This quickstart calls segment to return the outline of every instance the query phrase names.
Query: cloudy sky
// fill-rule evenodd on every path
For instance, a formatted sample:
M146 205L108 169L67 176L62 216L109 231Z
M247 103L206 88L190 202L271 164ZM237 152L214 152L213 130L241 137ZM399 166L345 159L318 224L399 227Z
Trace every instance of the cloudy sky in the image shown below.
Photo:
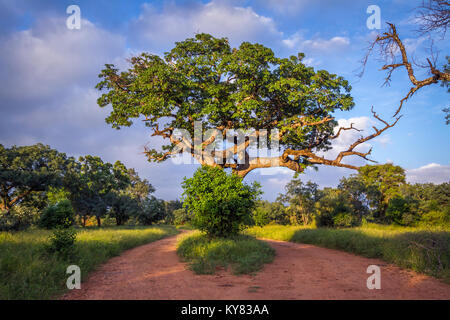
M272 48L278 56L284 57L302 52L306 54L306 63L317 69L324 69L345 77L353 86L352 94L357 106L351 111L334 114L342 125L352 123L369 135L375 122L370 113L371 105L384 118L389 119L408 90L408 80L403 69L394 74L391 86L382 86L385 74L379 70L381 65L376 59L370 60L362 79L357 76L361 60L370 41L378 30L369 30L365 22L370 15L366 11L369 5L378 5L381 10L382 26L387 21L395 23L402 38L417 62L423 63L424 51L427 47L427 38L414 32L414 9L421 1L399 0L386 1L314 0L206 1L152 1L98 0L94 1L58 0L0 0L0 143L7 146L32 144L41 142L75 157L87 154L98 155L110 162L121 160L129 167L134 167L156 187L156 196L167 200L179 198L181 194L180 181L195 170L196 165L176 165L168 161L162 164L148 163L142 153L144 144L159 143L149 137L149 132L140 124L119 130L112 129L103 121L109 111L96 106L98 74L105 63L112 63L122 68L127 68L126 59L143 51L162 54L173 46L175 42L205 32L220 37L228 37L233 46L237 46L243 41L258 42ZM397 125L378 138L361 147L362 152L373 146L372 158L381 163L392 162L405 168L409 182L444 182L450 180L450 126L445 126L443 107L449 107L449 96L441 86L424 88L409 100L402 111L404 116ZM273 200L293 175L291 171L278 169L255 170L246 177L247 181L258 180L262 184L266 199ZM318 171L308 170L301 178L317 182L322 186L335 186L341 177L351 174L352 170L330 167L320 167ZM67 6L77 4L81 10L81 28L72 30L66 28ZM434 42L434 50L438 54L438 66L449 52L448 37ZM354 132L344 132L331 154L341 150L358 135ZM359 159L353 159L349 163L363 164ZM419 73L418 78L427 76L426 72Z

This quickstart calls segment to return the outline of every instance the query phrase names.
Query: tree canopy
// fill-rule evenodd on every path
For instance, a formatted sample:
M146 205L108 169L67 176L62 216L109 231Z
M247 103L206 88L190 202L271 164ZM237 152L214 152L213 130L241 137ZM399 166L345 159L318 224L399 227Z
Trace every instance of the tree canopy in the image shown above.
M39 143L31 146L14 146L7 148L0 144L0 209L8 211L14 206L20 203L35 192L45 191L51 186L55 186L62 185L65 175L74 165L74 159L66 156L65 154Z
M367 137L362 137L331 160L318 156L316 152L328 150L332 140L338 137L343 130L356 129L352 126L336 130L337 123L332 116L333 112L350 110L354 105L348 81L341 77L323 70L316 71L303 63L304 53L286 58L277 58L272 50L260 44L244 42L237 48L231 48L226 38L217 38L203 33L175 44L174 48L162 57L147 53L130 58L130 69L121 72L110 63L99 74L101 80L95 87L104 92L98 100L99 107L113 106L106 122L114 128L131 126L136 119L143 120L152 131L152 135L166 139L167 143L159 149L149 147L145 151L150 161L163 161L177 154L182 150L188 150L199 163L231 169L240 176L244 176L253 169L275 166L283 166L301 173L308 165L317 164L357 168L341 162L344 157L354 155L366 158L370 151L364 153L353 150L360 144L378 135L391 126L374 114L386 126ZM274 157L259 156L251 159L247 150L252 141L259 141L266 136L279 139L281 155ZM241 141L234 140L234 147L213 150L226 133L236 129L253 130L251 134ZM201 121L201 143L195 147L195 121ZM177 129L189 133L189 138L180 138L174 134ZM240 162L238 156L246 160Z

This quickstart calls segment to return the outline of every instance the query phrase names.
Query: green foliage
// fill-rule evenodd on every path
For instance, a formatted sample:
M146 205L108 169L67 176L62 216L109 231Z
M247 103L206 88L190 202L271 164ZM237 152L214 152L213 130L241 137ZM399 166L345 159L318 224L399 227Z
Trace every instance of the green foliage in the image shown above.
M272 129L276 128L285 131L279 144L295 149L304 149L317 144L316 149L321 150L329 149L330 144L329 137L333 135L333 129L337 125L337 121L327 121L317 126L292 127L292 123L298 122L300 116L305 123L322 120L338 110L349 110L355 105L349 93L352 88L346 80L324 70L315 71L303 63L304 54L282 58L276 57L272 50L260 44L244 42L237 48L231 48L227 38L216 38L208 34L202 33L175 44L174 48L165 54L164 58L148 53L143 53L130 59L131 64L128 70L120 71L111 64L107 64L98 76L102 79L95 87L104 92L97 102L100 107L112 106L112 110L106 120L114 128L132 125L134 120L141 117L146 119L146 125L154 129L171 132L172 128L185 129L193 136L193 121L202 119L204 131L226 125L229 129L248 128ZM147 151L154 161L164 161L166 157L161 157L165 152L173 150L176 144L172 143L162 146L161 150L153 149ZM302 165L310 165L300 156L298 162Z
M255 225L259 226L263 226L272 223L285 224L289 224L289 217L287 214L286 209L282 203L276 202L272 203L268 201L258 201L255 208L252 213L253 220Z
M164 200L152 196L144 201L142 207L141 207L137 217L139 222L144 225L150 225L164 219L166 213Z
M192 217L191 216L191 215L186 208L181 208L173 211L173 214L174 218L173 223L176 225L183 225L190 222Z
M115 219L118 226L125 224L129 220L131 216L139 214L141 210L140 204L138 199L133 197L129 194L121 192L110 192L108 195L108 199L109 211L108 209L109 216Z
M61 227L54 229L52 234L49 238L49 244L47 248L47 252L58 255L67 260L73 256L75 252L76 232L75 228L68 228L59 226Z
M10 209L10 211L0 210L0 231L16 231L23 230L27 228L36 223L39 218L39 212L36 208L24 205L18 205Z
M269 263L273 261L275 254L275 250L266 243L252 237L240 235L229 238L218 238L210 239L206 234L196 233L183 238L178 244L177 253L189 263L189 267L195 272L199 274L213 274L219 268L226 268L230 267L233 274L241 274L254 273L262 268L265 263Z
M318 187L318 185L310 181L304 184L300 179L293 179L285 186L286 194L278 196L278 201L289 203L288 212L290 215L290 220L292 224L300 224L307 225L313 222L314 215L315 211L314 206L321 196Z
M371 205L375 208L375 217L381 221L384 219L389 200L400 194L400 186L405 185L405 174L404 169L399 166L395 166L392 164L385 164L383 165L367 165L360 168L357 177L363 182L366 189L367 190L366 195L369 200Z
M127 168L118 160L113 164L105 162L98 157L88 155L79 159L79 165L75 174L68 187L69 187L72 202L77 213L82 216L94 215L100 225L101 218L107 213L108 201L111 197L110 193L116 191L120 191L125 189L130 186L130 179Z
M347 193L337 189L326 188L322 191L322 195L320 199L316 204L316 215L315 219L317 227L351 227L359 224L360 222L359 218L355 213Z
M396 224L401 225L413 225L414 219L413 215L411 213L412 208L409 202L404 198L400 196L397 196L389 200L388 205L386 212L386 218Z
M262 228L256 227L246 230L247 234L254 236L277 240L290 241L298 243L306 243L349 252L371 258L377 258L396 265L441 278L450 283L450 233L448 229L438 228L415 228L369 224L361 227L347 229L313 228L309 227L270 225Z
M47 201L48 205L51 205L56 204L61 201L69 199L70 195L70 192L63 188L58 188L50 186L47 192L46 191Z
M182 184L184 190L183 195L184 197L183 204L189 211L193 213L192 224L200 230L206 232L209 236L218 237L223 237L232 236L237 234L248 225L252 224L251 215L252 209L255 207L257 199L261 193L259 184L255 182L251 185L244 184L241 178L233 174L227 174L223 169L206 166L202 166L195 172L193 177L189 179L185 178Z
M45 191L51 186L58 186L62 184L64 175L73 166L74 158L67 158L65 154L38 143L36 145L6 148L0 144L0 210L4 210L9 211L13 207L24 202L32 197L35 193Z
M177 219L175 215L175 211L183 208L183 205L181 201L177 200L172 200L168 201L165 201L165 215L164 222L168 224L181 224L174 221Z
M70 201L67 199L58 202L54 204L49 205L43 212L40 218L39 225L42 228L51 229L59 227L70 227L74 222L74 211Z

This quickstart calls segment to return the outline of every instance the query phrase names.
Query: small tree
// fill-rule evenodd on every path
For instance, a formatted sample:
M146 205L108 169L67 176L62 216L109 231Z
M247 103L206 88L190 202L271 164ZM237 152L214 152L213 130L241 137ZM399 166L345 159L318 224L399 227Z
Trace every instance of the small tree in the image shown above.
M255 182L251 185L244 184L242 180L239 176L227 173L221 169L207 166L203 166L195 172L193 177L189 179L185 178L182 184L184 190L183 194L184 198L183 204L187 209L193 213L192 224L199 229L206 232L210 237L229 237L237 234L247 225L252 224L251 215L251 211L256 206L256 201L261 193L259 184Z

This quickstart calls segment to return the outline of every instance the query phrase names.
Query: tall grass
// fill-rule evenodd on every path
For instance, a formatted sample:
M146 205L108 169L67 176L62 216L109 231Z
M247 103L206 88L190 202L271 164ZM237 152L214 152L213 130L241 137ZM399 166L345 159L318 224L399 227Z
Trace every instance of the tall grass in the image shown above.
M75 246L75 253L73 257L66 259L48 253L45 249L48 244L51 231L43 230L32 230L14 233L0 232L0 299L49 299L56 298L65 291L65 283L68 276L66 272L67 266L74 264L81 268L82 280L86 278L89 272L103 262L127 249L163 238L177 233L176 228L169 226L153 226L151 227L121 227L80 230L77 234L77 240Z
M368 224L361 227L346 229L312 228L311 227L291 226L270 225L263 227L255 227L248 229L246 233L257 237L317 245L323 247L342 250L371 258L378 258L396 265L440 278L450 284L450 233L448 229L442 228L411 228Z
M275 251L266 243L249 236L241 235L230 238L209 238L204 234L198 231L194 233L186 236L181 239L178 244L177 253L188 262L191 269L198 274L213 274L219 268L230 268L234 274L242 274L253 273L261 269L264 264L273 261Z

